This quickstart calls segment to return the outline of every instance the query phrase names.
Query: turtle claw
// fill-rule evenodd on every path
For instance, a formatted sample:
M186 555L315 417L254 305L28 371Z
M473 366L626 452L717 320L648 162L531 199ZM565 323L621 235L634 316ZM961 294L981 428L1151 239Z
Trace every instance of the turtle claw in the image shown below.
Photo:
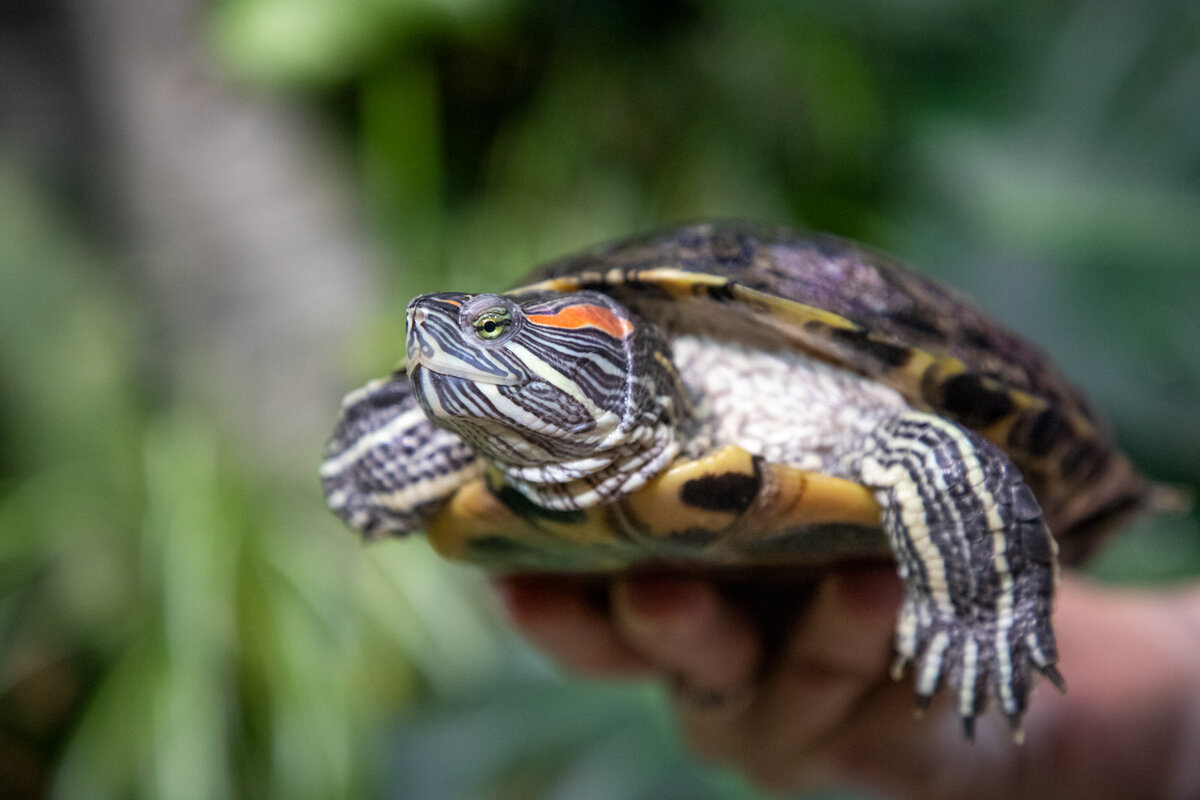
M1046 664L1048 665L1037 666L1038 671L1052 683L1060 694L1066 694L1067 688L1066 682L1060 671L1057 668L1055 664Z
M1023 727L1023 714L1017 713L1006 715L1008 720L1014 743L1018 745L1024 744L1025 739L1025 735Z
M975 730L976 718L973 716L965 716L961 718L964 737L968 742L974 743L975 737Z
M965 739L974 741L977 719L994 700L1007 719L1016 742L1024 741L1022 723L1030 692L1032 672L1039 672L1061 691L1065 691L1065 681L1054 663L1053 637L1048 625L1033 623L1029 633L1017 636L1012 625L1002 628L995 619L979 618L968 621L953 615L941 617L930 604L923 604L918 598L910 598L901 613L897 644L899 655L892 667L892 676L899 679L909 663L914 664L915 704L918 718L930 705L934 695L943 684L952 692Z

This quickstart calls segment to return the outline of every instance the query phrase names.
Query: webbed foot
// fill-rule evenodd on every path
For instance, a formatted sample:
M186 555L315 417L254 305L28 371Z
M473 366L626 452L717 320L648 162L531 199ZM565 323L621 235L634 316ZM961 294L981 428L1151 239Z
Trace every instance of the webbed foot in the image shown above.
M892 677L899 680L911 662L913 669L917 709L924 710L941 684L949 685L954 694L956 710L962 721L965 737L973 739L976 719L994 700L1007 718L1018 742L1023 739L1022 718L1027 706L1033 672L1040 672L1061 691L1065 691L1065 682L1057 668L1053 651L1047 653L1043 642L1054 640L1048 625L1044 631L1020 633L1022 626L1004 625L995 619L970 621L953 617L939 617L925 600L909 596L900 613L896 642L898 654L892 668Z
M994 445L938 416L909 411L886 421L875 431L860 465L863 482L875 488L884 512L884 523L906 587L906 598L899 616L896 639L898 657L893 672L897 677L913 662L918 707L925 707L941 684L950 686L967 738L973 737L975 719L994 701L1009 720L1018 741L1034 671L1043 674L1062 690L1066 686L1057 668L1057 651L1050 619L1057 568L1056 547L1032 493L1007 455Z

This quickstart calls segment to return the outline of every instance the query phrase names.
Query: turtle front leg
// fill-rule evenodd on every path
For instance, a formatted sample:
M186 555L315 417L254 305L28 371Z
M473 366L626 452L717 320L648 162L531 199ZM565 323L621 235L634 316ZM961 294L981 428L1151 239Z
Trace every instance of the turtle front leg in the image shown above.
M320 474L327 505L346 523L367 538L406 534L426 527L453 493L482 474L482 465L468 445L456 434L434 427L418 405L407 375L399 370L387 378L375 380L345 396L336 428L328 444Z
M905 412L886 419L872 432L859 455L858 470L863 483L874 489L884 512L884 524L906 589L896 634L897 661L892 673L898 678L908 663L914 662L918 706L926 707L943 678L952 686L967 738L973 737L975 719L994 697L1019 739L1030 688L1031 667L1049 678L1061 691L1065 685L1056 667L1057 651L1050 621L1057 570L1057 546L1045 524L1037 501L1008 455L977 435L931 413Z

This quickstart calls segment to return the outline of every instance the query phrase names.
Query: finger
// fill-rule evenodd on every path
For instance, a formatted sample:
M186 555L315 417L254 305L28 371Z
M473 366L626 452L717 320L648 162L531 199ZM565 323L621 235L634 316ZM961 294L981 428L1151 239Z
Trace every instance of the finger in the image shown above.
M734 761L742 742L740 718L753 703L760 658L760 648L756 630L738 613L722 601L713 586L707 582L678 575L636 575L618 582L614 589L614 618L632 647L675 678L676 710L690 747L701 757L714 761Z
M613 595L613 612L617 627L634 649L678 679L686 691L701 695L707 692L746 687L753 679L757 664L758 646L755 633L743 618L723 603L712 585L703 580L671 573L653 573L628 576L615 583Z
M744 767L756 782L767 787L793 786L829 780L829 760L823 756L822 747L835 733L857 728L856 717L862 716L868 698L877 701L880 694L895 690L887 674L897 609L902 597L902 588L892 565L858 564L840 567L822 582L807 615L787 643L777 666L767 675L746 723L754 731L759 746L744 753ZM900 713L899 720L909 722L910 715ZM863 736L872 734L871 730L861 730Z
M584 676L624 678L642 677L655 673L653 665L629 646L617 632L606 607L607 582L588 581L569 576L533 575L516 575L497 579L495 586L512 624L526 637L566 669Z

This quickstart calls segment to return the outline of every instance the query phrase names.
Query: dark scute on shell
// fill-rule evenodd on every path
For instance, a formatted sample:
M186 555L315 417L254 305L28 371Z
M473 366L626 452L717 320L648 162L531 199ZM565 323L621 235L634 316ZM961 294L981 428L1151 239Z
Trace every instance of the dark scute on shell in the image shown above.
M1070 433L1069 422L1061 412L1053 408L1047 408L1032 414L1024 414L1017 420L1009 434L1008 442L1011 447L1022 450L1035 457L1043 457L1050 453L1059 442Z
M968 372L952 376L946 380L942 388L942 407L959 421L973 428L985 428L1012 412L1014 404L1010 395L1005 389L997 387L994 381L985 376Z
M883 340L864 330L852 330L837 328L831 328L830 333L831 338L851 348L875 361L894 368L904 366L911 357L911 351L908 347Z
M733 301L735 297L732 285L728 283L719 285L706 287L706 291L709 298L720 303L728 303Z
M888 312L888 318L898 326L909 330L922 336L935 337L941 335L941 330L932 321L910 309L902 308Z
M664 301L670 301L673 296L661 285L631 278L624 283L622 294L632 294L642 298ZM602 283L595 286L596 290L612 292L612 287Z
M681 498L684 503L693 507L706 510L739 514L747 510L753 503L761 488L762 482L760 475L747 475L743 473L724 473L688 480L682 487Z

